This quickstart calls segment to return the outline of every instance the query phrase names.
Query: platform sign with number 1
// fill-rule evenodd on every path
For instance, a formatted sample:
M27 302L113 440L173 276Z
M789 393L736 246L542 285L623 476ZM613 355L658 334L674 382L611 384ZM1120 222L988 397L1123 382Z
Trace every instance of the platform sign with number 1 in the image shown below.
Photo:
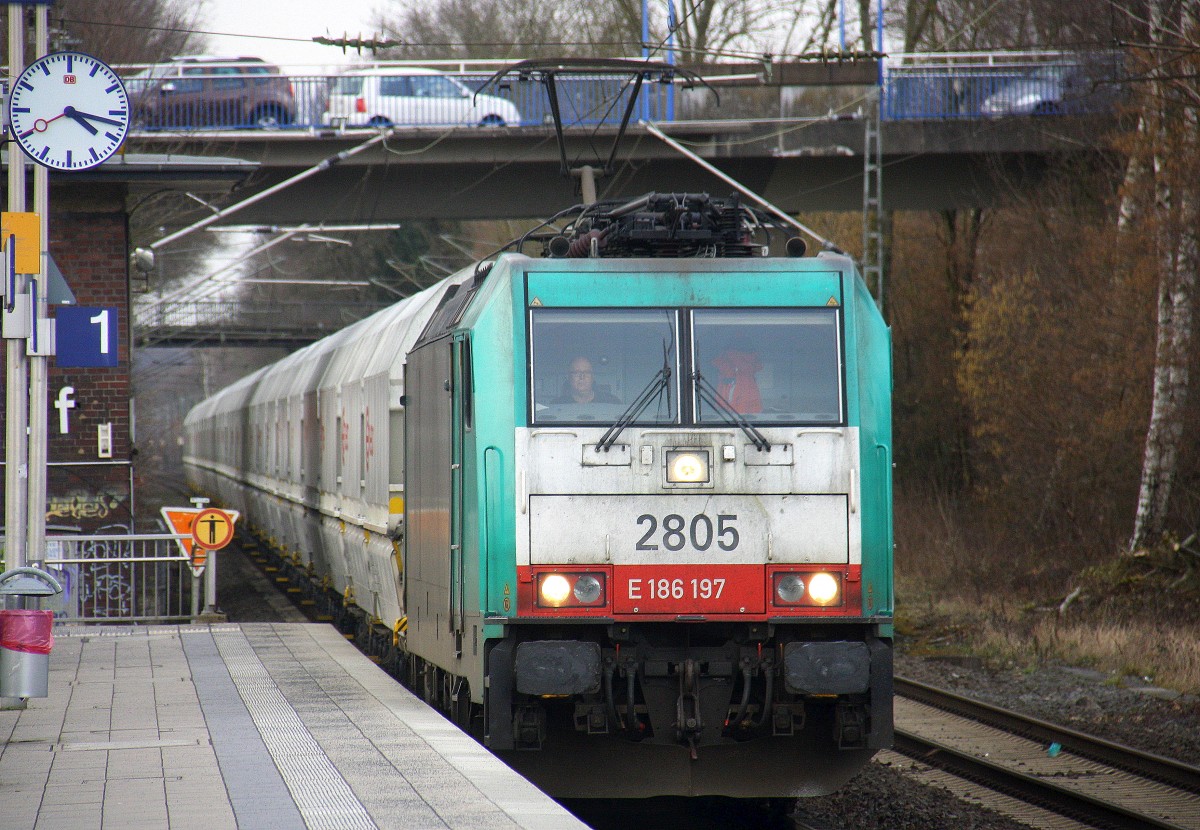
M56 315L56 357L55 362L58 367L114 367L118 365L118 308L112 307L59 306Z

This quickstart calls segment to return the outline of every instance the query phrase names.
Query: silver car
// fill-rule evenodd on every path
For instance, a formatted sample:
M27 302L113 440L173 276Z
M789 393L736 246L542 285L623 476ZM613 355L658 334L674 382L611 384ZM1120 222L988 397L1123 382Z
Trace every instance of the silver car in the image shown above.
M492 95L476 94L457 80L436 70L408 67L354 70L337 77L333 85L322 121L325 125L350 127L398 125L405 126L485 126L497 127L520 124L521 114L512 102Z
M1119 94L1114 66L1102 64L1085 64L1081 65L1051 64L1035 70L1007 84L985 99L980 109L984 116L1072 114L1104 112L1111 109Z

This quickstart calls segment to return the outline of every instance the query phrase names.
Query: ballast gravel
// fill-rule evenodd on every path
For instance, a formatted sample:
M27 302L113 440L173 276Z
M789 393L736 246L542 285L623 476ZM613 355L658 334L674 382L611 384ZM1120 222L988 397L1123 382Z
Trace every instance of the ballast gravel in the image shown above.
M896 674L1130 746L1192 764L1200 763L1200 697L1157 687L1147 678L1109 676L1100 672L1059 665L1047 665L1031 670L1019 668L988 669L978 661L936 659L896 654ZM901 771L879 763L872 763L847 786L831 797L801 801L803 813L830 826L858 830L936 830L940 828L979 830L1010 830L1031 826L958 798L946 790L918 782Z

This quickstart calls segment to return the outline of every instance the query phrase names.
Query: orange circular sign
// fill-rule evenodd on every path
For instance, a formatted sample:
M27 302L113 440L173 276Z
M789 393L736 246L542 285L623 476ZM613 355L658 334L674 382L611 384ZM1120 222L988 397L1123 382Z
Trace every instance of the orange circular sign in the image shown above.
M207 550L217 550L226 546L232 539L234 532L234 522L228 513L216 508L207 508L197 513L192 524L192 538L196 545Z

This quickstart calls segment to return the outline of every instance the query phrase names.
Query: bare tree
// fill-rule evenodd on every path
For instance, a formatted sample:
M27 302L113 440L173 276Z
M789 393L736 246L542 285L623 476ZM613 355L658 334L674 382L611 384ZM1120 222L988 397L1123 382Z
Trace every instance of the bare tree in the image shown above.
M585 6L565 4L551 0L435 0L430 6L411 0L389 0L389 5L377 14L376 23L380 30L409 44L389 53L401 57L520 58L576 56L638 56L646 49L656 58L671 48L681 63L696 63L722 57L756 58L767 54L782 55L818 48L827 41L837 14L836 0L654 0L646 5L648 39L642 43L643 9L641 0L621 0Z
M682 63L700 63L722 58L753 58L765 55L785 55L817 48L825 42L817 40L817 32L827 37L837 16L833 0L816 0L812 2L789 0L680 0L667 3L653 2L646 7L650 16L648 49L661 53L670 39ZM640 37L642 14L641 0L614 0L623 18L636 25Z
M56 48L81 49L110 63L122 64L160 61L172 55L193 51L203 51L205 38L195 30L201 29L208 0L107 0L101 3L94 0L57 0L50 9L49 18L52 40Z
M899 33L902 51L969 51L986 49L1087 48L1111 43L1116 20L1112 15L1109 0L1078 0L1069 4L1051 0L1011 0L1005 3L989 0L910 0L890 13L889 26Z
M1146 438L1139 495L1129 550L1155 543L1166 530L1179 455L1185 436L1185 412L1190 388L1189 365L1195 342L1194 321L1200 253L1200 186L1196 161L1200 150L1200 124L1196 118L1200 100L1200 36L1194 5L1149 0L1141 17L1135 9L1126 12L1142 26L1147 40L1143 53L1149 89L1140 112L1139 131L1145 142L1145 156L1132 158L1126 178L1127 192L1120 219L1127 224L1140 218L1153 222L1159 283L1156 350L1152 405ZM1130 204L1140 196L1153 201L1147 210ZM1149 187L1136 187L1140 178L1149 178Z
M618 8L585 7L548 0L436 0L428 4L404 0L390 0L389 4L376 13L375 26L389 38L401 41L406 45L382 52L381 56L406 58L519 59L545 57L615 55L626 54L636 43L636 36Z

